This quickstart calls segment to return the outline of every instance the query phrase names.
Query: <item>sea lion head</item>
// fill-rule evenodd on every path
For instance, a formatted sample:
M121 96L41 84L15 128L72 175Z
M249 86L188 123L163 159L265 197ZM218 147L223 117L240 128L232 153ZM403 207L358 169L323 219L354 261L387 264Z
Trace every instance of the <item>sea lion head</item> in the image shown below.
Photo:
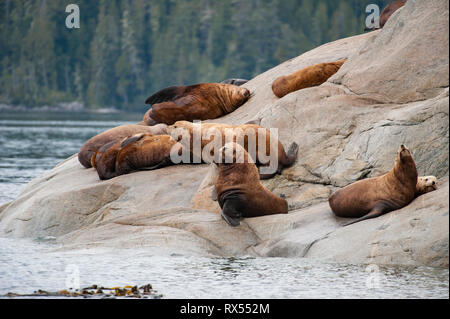
M410 151L405 145L401 145L397 153L397 161L399 161L403 163L407 163L413 161L411 152Z
M420 176L422 177L418 177L417 184L416 188L418 193L423 194L433 191L437 189L437 178L434 176Z
M221 155L219 160L219 164L245 163L254 163L253 159L241 145L234 142L229 142L224 145L219 151Z
M406 180L410 181L414 180L416 184L418 175L414 160L410 151L405 145L401 145L397 153L396 161L394 167L394 171L396 171L396 174L399 179L406 181Z
M190 136L191 133L193 129L194 123L187 121L177 121L172 125L168 126L167 130L167 134L171 136L174 140L178 142L184 137Z
M232 112L249 100L251 96L251 92L246 88L233 85L229 84L222 84L226 86L226 90L228 93L228 97L229 101L222 106L225 108L226 113L230 113Z

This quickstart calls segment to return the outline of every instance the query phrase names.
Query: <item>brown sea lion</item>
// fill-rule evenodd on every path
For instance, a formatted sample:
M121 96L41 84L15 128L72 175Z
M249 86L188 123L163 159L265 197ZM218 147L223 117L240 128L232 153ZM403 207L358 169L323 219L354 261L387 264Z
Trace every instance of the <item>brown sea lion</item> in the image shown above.
M221 83L228 84L237 85L235 86L240 86L248 82L248 80L242 79L238 79L230 78L232 79L228 79L221 82Z
M146 133L140 133L116 142L112 142L105 146L96 153L95 165L100 179L103 180L126 174L139 170L151 170L171 164L170 157L170 152L172 148L177 142L169 135L154 135Z
M316 64L305 68L285 76L278 77L272 84L272 90L275 95L280 98L288 94L301 89L317 86L325 82L338 71L346 59L343 59L338 61Z
M167 134L167 125L163 124L152 126L147 126L136 124L130 125L122 125L108 130L97 135L86 141L80 149L78 153L78 157L79 161L84 167L88 168L92 166L91 163L92 156L103 146L109 143L135 134L142 133L147 133L155 135Z
M407 0L396 0L386 6L382 11L380 15L380 28L383 28L386 23L393 13L399 9L400 8L404 6Z
M331 195L329 199L329 204L334 214L340 217L359 218L345 225L349 225L367 219L374 218L395 210L399 209L409 204L415 198L416 187L418 176L414 160L409 150L403 145L400 146L393 169L387 173L383 175L358 181L338 190Z
M239 143L256 159L256 163L260 166L268 166L269 157L277 155L275 166L274 172L260 175L262 179L270 178L277 174L281 174L282 168L289 167L295 162L297 156L298 146L295 142L292 143L287 153L279 140L271 134L269 130L261 126L255 124L233 125L214 123L193 123L186 121L178 121L173 125L169 126L168 130L172 137L179 142L197 158L201 158L203 162L210 163L215 155L213 151L222 147L228 142L233 141ZM199 147L195 150L194 131L196 128L201 138ZM264 145L260 145L260 139L264 141ZM271 138L275 139L271 144ZM265 134L260 137L259 134Z
M215 186L215 190L219 204L222 210L222 216L229 225L234 227L239 225L242 218L255 217L276 214L288 214L288 204L286 200L272 193L260 183L258 170L253 160L243 147L235 143L227 143L221 150L222 160L217 163L218 167L218 175ZM237 161L239 157L243 158L245 162Z
M367 31L372 31L378 29L383 28L386 23L393 13L399 9L400 8L404 6L407 0L396 0L392 2L385 6L381 12L379 20L379 28L375 27L371 28L366 27L364 30Z
M170 125L180 120L184 120L188 121L214 119L232 112L245 103L250 97L250 90L229 84L209 83L203 83L189 86L175 86L169 87L158 92L151 96L146 100L146 104L151 104L152 108L148 110L144 117L143 121L149 125L154 125L158 123L164 123Z
M426 193L433 191L437 189L437 178L434 176L420 176L422 177L418 177L416 188L415 197L417 197Z

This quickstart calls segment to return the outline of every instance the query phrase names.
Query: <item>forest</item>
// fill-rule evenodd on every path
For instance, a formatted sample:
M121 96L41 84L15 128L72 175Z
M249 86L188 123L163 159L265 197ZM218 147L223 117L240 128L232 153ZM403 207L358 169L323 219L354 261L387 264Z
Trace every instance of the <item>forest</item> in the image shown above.
M149 95L162 88L172 85L183 85L204 82L218 82L231 77L249 79L285 61L324 43L364 32L365 9L368 4L378 4L381 10L389 1L375 0L70 0L0 0L0 103L30 107L77 101L89 109L110 107L125 110L141 111L145 109L144 101ZM65 22L68 14L65 10L70 3L78 4L80 11L80 28L67 29Z

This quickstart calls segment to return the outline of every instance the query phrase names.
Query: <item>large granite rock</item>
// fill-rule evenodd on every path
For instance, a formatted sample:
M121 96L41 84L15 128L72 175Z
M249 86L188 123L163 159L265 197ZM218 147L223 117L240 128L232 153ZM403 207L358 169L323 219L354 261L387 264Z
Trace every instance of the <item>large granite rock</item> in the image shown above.
M328 43L263 73L244 85L256 94L251 100L234 112L215 121L236 124L259 119L263 126L279 128L279 137L286 147L295 140L300 146L296 163L282 174L263 183L273 192L286 194L290 209L289 214L246 219L238 228L231 228L220 218L220 208L210 197L215 174L214 165L183 165L125 175L106 181L99 181L95 169L84 169L73 156L31 182L14 202L0 207L0 235L15 237L38 237L53 236L68 248L100 246L114 248L144 248L151 253L220 256L252 255L258 256L306 257L335 262L424 265L448 267L449 217L449 175L448 0L429 2L409 0L405 6L394 14L382 30ZM375 176L392 168L397 147L404 143L412 150L420 175L436 175L440 180L439 190L418 198L405 208L378 218L342 228L343 219L335 218L326 202L332 191L362 178ZM294 92L279 100L271 91L271 84L275 78L315 63L338 60L345 57L349 58L341 70L321 86Z

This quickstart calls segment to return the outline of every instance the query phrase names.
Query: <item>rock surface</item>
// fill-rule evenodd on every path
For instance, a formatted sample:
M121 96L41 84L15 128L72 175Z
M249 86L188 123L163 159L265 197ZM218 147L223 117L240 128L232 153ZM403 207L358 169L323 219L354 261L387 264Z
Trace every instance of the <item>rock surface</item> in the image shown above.
M14 202L0 207L0 236L33 237L54 236L68 248L103 246L118 248L144 248L154 253L223 256L251 255L256 256L305 257L334 262L425 265L448 268L449 220L449 149L448 0L428 2L409 0L406 5L395 13L381 30L329 43L288 61L258 76L244 85L256 94L251 100L234 112L215 121L236 124L259 119L262 126L279 128L279 137L286 147L295 140L300 146L296 163L282 174L263 183L272 191L285 194L290 206L289 215L275 215L244 220L238 228L231 228L221 219L219 205L210 199L215 170L207 165L183 165L125 175L106 181L99 181L94 169L84 169L74 156L31 182ZM344 220L334 217L326 201L332 191L362 178L375 176L391 169L399 144L406 144L412 151L420 175L436 175L440 180L439 189L418 198L405 208L383 216L346 227L341 226ZM272 95L271 84L276 78L313 64L345 58L349 59L336 74L321 86L294 92L280 99Z

